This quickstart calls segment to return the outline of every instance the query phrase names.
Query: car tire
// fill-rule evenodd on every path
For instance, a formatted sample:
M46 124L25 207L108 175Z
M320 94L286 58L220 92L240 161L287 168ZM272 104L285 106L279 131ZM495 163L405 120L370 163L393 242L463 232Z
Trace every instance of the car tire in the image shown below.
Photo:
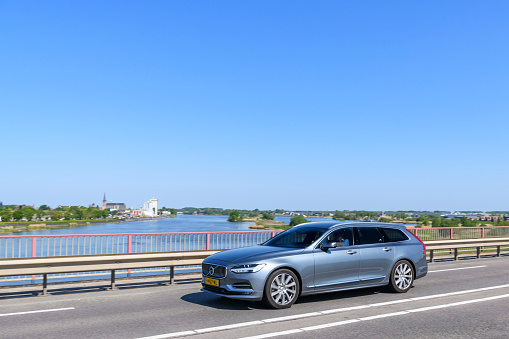
M264 290L264 296L263 300L266 305L272 308L279 309L289 308L294 304L298 297L300 289L299 279L297 277L295 273L287 269L279 269L270 274L266 282Z
M412 287L415 275L413 267L409 261L405 260L399 260L394 266L391 272L389 287L393 292L401 293L405 293Z

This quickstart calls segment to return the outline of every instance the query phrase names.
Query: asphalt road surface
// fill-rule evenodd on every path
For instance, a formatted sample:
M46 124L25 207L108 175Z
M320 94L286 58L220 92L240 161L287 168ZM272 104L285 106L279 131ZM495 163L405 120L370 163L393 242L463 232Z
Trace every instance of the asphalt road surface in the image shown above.
M119 282L121 289L114 291L101 291L93 284L49 286L54 295L43 297L33 297L27 292L35 292L35 286L28 289L0 289L0 338L130 338L222 338L343 338L507 338L509 334L509 256L489 258L430 263L428 276L416 281L413 288L406 294L390 293L381 288L375 288L305 297L299 299L292 308L284 310L267 309L263 304L230 300L201 292L199 282L191 276L181 279L176 286L161 286L152 280L126 284Z

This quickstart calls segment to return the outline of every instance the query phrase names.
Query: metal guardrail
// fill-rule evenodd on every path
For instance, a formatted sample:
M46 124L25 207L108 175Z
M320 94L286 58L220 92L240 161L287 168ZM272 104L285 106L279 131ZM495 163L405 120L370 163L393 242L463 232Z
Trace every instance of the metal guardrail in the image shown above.
M228 249L254 245L266 241L281 230L271 230L269 231L203 232L140 233L122 234L93 234L71 235L46 235L0 236L0 258L12 258L89 255L131 253L211 250L218 249ZM463 227L441 228L408 228L408 230L416 235L423 241L509 237L509 226L498 226L496 227Z
M407 229L424 241L446 240L463 239L478 239L504 237L509 237L509 226L494 226L490 227L436 227L420 228L416 227Z
M4 259L94 255L141 253L150 252L159 253L163 252L217 250L234 248L258 244L267 240L281 230L271 230L269 231L238 231L234 232L144 233L120 234L61 235L35 235L13 236L0 236L0 260ZM434 241L474 238L491 239L498 237L509 237L509 226L502 227L409 228L409 230L427 243ZM27 276L18 276L0 279L0 284L19 284L18 281L23 281L35 283L41 280L41 275L32 274ZM130 268L122 271L117 271L117 274L127 274L127 276L146 274L168 273L166 268L142 269ZM79 274L82 279L95 275L105 275L109 272L83 272ZM68 273L53 274L49 277L62 280L69 279ZM429 253L432 257L439 249L434 249ZM453 248L441 248L448 251L452 254ZM455 259L459 250L455 249ZM77 278L73 275L73 281Z
M81 272L92 271L111 271L111 281L110 290L115 290L115 271L135 268L170 267L170 284L174 284L174 269L176 266L199 265L208 256L218 252L219 251L194 251L191 252L149 253L140 253L67 257L62 256L52 257L0 259L0 276L35 275L43 275L43 289L41 295L47 295L48 274Z
M129 269L159 267L170 267L170 284L174 283L174 268L178 266L198 265L208 256L219 251L201 251L169 252L135 253L100 255L65 256L0 259L0 276L33 275L43 275L43 289L41 295L47 295L47 280L48 274L99 271L111 271L111 284L109 289L115 289L115 271ZM509 238L502 238L474 239L429 241L425 242L427 249L430 253L430 259L432 263L435 250L444 249L454 249L454 259L457 259L459 248L477 248L477 255L479 259L481 247L497 247L497 256L500 256L501 246L509 246Z
M70 235L34 235L12 236L0 236L0 259L17 258L94 255L138 253L213 250L228 249L259 244L270 238L282 230L262 231L210 232L186 232L110 234ZM16 284L20 281L35 283L40 281L41 276L31 275L27 276L19 276L0 279L0 285ZM167 269L129 269L119 273L125 273L128 277L135 274L139 275L165 273ZM71 279L76 280L75 275L64 274L51 274L52 279L66 280ZM87 272L77 274L84 279L93 276L104 276L108 272Z
M0 258L14 258L87 255L133 253L188 251L228 249L253 245L266 241L282 230L271 230L269 231L205 232L197 232L147 233L113 234L54 235L0 236Z
M433 262L434 256L436 250L446 250L454 253L454 260L458 260L458 250L461 249L467 249L465 250L476 249L476 257L480 259L481 252L483 249L490 248L496 248L496 256L499 257L501 252L501 246L509 247L509 236L504 238L495 238L473 239L447 240L425 241L426 246L427 250L430 254L430 262Z

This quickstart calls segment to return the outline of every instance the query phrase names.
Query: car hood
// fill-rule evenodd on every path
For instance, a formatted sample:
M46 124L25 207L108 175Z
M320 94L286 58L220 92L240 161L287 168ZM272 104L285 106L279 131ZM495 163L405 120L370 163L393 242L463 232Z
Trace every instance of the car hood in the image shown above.
M204 262L216 260L233 263L243 263L249 261L256 261L270 259L276 257L285 256L302 252L305 249L299 248L300 249L280 247L265 246L257 245L258 246L253 246L229 250L223 251L212 255L207 258Z

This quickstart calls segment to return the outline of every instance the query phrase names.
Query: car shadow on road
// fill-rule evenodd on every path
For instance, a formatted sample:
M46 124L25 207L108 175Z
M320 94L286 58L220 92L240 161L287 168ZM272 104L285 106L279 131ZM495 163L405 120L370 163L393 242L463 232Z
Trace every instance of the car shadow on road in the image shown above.
M305 296L300 297L295 304L304 304L320 302L329 301L334 301L343 300L378 294L390 294L394 292L389 291L387 286L364 288L352 290L344 291L332 292L328 293Z
M238 310L261 309L266 309L267 307L261 302L255 302L238 300L230 299L224 297L213 295L206 292L197 292L193 293L187 294L181 297L183 301L207 307L224 310Z
M261 309L271 309L262 302L254 302L230 299L228 298L214 295L204 292L198 292L185 295L180 300L207 307L224 310L238 310ZM387 287L381 286L383 287L377 287L346 291L335 292L320 294L305 296L300 297L296 302L296 305L301 304L305 304L318 303L326 301L332 301L343 300L363 296L367 296L375 294L380 294L391 293Z

